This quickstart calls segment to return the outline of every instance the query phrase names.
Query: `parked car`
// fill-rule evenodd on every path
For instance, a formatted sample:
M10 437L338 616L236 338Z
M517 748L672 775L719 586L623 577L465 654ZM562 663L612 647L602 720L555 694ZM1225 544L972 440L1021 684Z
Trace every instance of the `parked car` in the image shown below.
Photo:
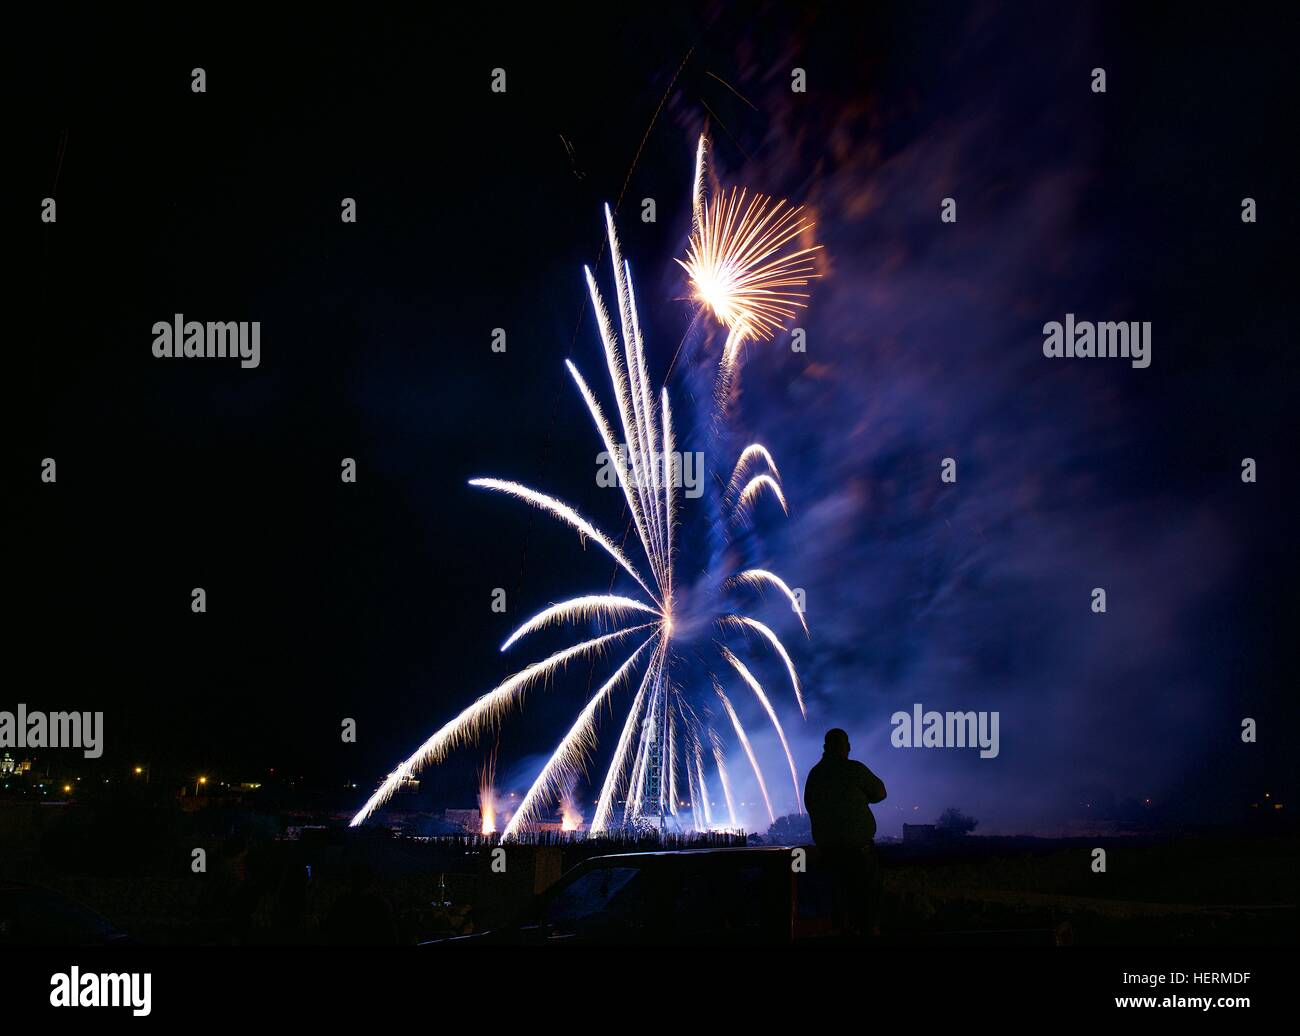
M0 946L92 946L121 945L131 942L130 938L97 913L58 892L40 887L15 883L0 882Z
M821 867L795 867L796 855L792 847L751 847L623 854L591 858L568 872L534 900L514 923L493 930L436 942L440 944L580 945L585 944L782 944L845 934L832 921L829 877ZM815 860L816 849L806 849L804 859Z

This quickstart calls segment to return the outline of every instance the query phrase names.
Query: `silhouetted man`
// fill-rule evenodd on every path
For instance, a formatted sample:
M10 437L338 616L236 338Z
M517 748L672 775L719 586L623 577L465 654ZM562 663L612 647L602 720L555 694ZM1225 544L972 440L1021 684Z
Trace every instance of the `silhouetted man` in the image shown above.
M874 853L875 820L869 806L886 799L886 790L882 781L862 763L849 758L850 744L847 732L835 727L825 734L823 758L809 772L804 793L804 803L811 822L813 838L833 876L837 914L846 917L850 926L863 932L874 931L877 923L880 888L879 872Z

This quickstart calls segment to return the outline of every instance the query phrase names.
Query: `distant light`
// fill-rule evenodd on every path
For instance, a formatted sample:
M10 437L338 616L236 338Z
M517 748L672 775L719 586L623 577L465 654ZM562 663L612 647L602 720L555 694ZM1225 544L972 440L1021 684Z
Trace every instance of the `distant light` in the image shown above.
M207 784L207 779L204 775L198 778L198 782L201 784Z
M65 784L63 787L63 791L66 793L71 792L72 788L71 784Z
M134 769L134 773L137 775L141 775L143 772L143 768L140 766L136 766Z

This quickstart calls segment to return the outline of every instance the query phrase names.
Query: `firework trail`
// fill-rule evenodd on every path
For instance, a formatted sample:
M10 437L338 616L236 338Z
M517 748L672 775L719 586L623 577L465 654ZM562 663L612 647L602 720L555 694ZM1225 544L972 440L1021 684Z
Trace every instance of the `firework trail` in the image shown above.
M775 818L762 769L757 760L755 753L737 714L733 706L716 680L713 684L715 692L723 704L758 782L770 821L775 824Z
M497 830L496 819L495 764L496 755L495 750L488 755L479 772L479 790L478 794L481 820L481 834L486 835L494 834Z
M609 307L590 268L584 271L613 399L613 421L573 362L565 363L608 456L621 458L619 483L640 556L630 556L577 510L557 498L512 481L477 477L468 484L533 505L600 547L645 596L597 592L550 604L520 624L501 645L503 653L539 630L565 623L601 623L611 630L563 649L509 676L441 727L383 781L350 823L358 827L387 801L405 778L500 724L532 685L549 683L570 661L598 656L641 632L633 650L583 706L503 830L502 840L521 836L548 808L561 804L568 825L576 815L573 790L597 746L598 721L639 669L640 677L603 782L589 832L598 835L614 826L615 803L622 797L621 822L639 826L677 816L682 774L690 797L693 827L702 830L714 823L704 763L709 745L732 829L739 828L721 734L689 702L690 685L672 677L684 654L676 649L683 625L700 626L699 614L681 615L674 584L678 517L676 439L667 387L652 391L630 266L623 259L609 206L604 212L615 291ZM808 282L812 248L783 252L788 242L812 226L798 212L757 195L746 204L744 191L711 207L704 199L706 141L701 137L697 158L692 236L685 265L697 294L730 329L722 367L734 367L734 341L771 336L806 296L786 289ZM755 442L740 452L724 496L732 525L747 523L760 495L770 495L789 514L776 463L767 449ZM807 716L801 686L790 655L772 628L732 608L708 620L719 632L755 633L784 663L801 715ZM711 646L755 695L781 741L794 784L796 808L802 813L797 770L775 707L752 672L718 639ZM794 591L768 569L750 568L723 579L710 599L722 600L732 590L775 588L786 596L806 635L809 629ZM713 672L708 676L759 784L770 820L774 815L762 768L740 718ZM489 770L480 783L485 831L495 826ZM657 801L649 801L650 776L657 776Z
M723 656L739 674L744 682L748 685L765 711L779 736L789 767L794 787L795 800L798 810L802 813L802 805L798 773L784 730L772 705L762 687L749 670L727 647L719 645L719 650Z
M780 577L769 571L762 569L749 569L737 573L729 582L733 584L744 584L756 587L761 590L765 585L771 585L784 594L791 604L792 608L798 616L807 637L809 631L800 602L792 590Z
M710 737L712 751L722 787L732 829L738 829L735 810L734 800L721 739L715 731L710 731Z

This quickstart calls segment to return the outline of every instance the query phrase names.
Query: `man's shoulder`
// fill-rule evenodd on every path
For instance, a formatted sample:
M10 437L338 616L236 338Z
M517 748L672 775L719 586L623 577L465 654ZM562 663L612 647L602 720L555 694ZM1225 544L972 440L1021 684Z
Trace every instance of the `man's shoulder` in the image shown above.
M837 785L843 782L846 773L841 761L824 757L808 770L807 782L817 785Z
M855 778L868 780L874 782L878 780L876 776L867 765L857 760L849 760Z

